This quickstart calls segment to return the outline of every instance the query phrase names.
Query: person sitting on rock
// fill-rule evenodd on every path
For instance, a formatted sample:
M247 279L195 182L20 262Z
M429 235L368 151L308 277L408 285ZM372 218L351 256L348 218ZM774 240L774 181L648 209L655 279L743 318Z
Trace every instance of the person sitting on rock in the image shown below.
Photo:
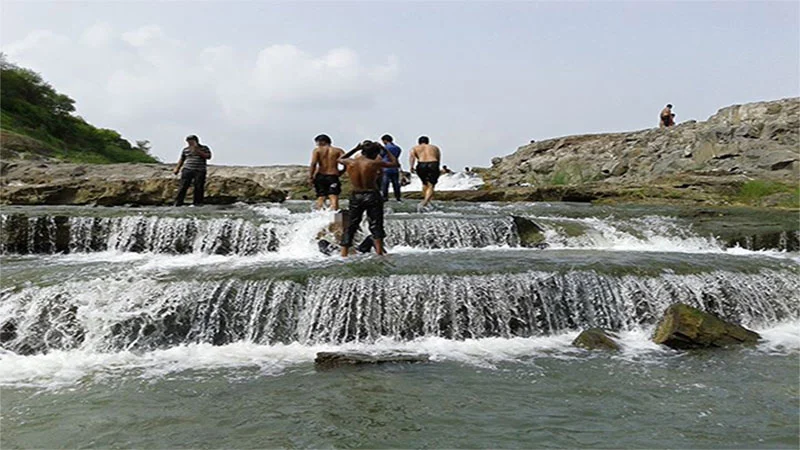
M675 115L672 111L672 104L667 104L665 108L661 111L660 116L660 120L659 127L662 128L673 126L675 125L674 119Z
M450 169L445 165L443 165L441 171L440 170L441 175L444 175L453 174L453 171Z
M175 202L175 206L182 206L187 192L190 185L194 186L193 195L193 205L198 206L204 204L204 187L206 178L207 160L211 158L211 152L210 148L199 143L199 138L195 135L191 135L186 137L187 146L182 150L180 159L173 171L176 176L180 171L181 177L180 188Z
M341 192L340 173L337 160L345 153L342 149L331 145L331 138L325 134L321 134L314 139L317 146L312 152L311 162L309 168L309 183L314 187L316 195L316 201L315 208L320 209L324 207L326 198L330 203L330 208L335 211L339 209L338 197Z
M338 162L346 168L352 187L349 205L350 209L349 222L343 236L341 244L341 255L345 257L349 255L349 249L353 244L354 236L359 229L364 212L366 212L369 222L369 229L374 242L376 253L380 255L385 254L383 243L385 233L383 224L384 220L383 199L378 184L382 174L382 169L399 167L399 163L392 152L387 152L388 162L379 157L383 148L380 144L370 141L364 141L339 159ZM351 158L358 151L362 152L359 158Z

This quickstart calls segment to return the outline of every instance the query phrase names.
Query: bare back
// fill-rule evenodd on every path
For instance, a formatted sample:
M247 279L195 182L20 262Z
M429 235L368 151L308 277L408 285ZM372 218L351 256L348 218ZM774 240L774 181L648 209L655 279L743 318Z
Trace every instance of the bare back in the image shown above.
M441 158L440 150L437 146L429 144L421 144L414 146L411 150L411 155L416 158L420 162L439 162Z
M338 160L345 152L341 148L330 146L326 146L324 147L318 147L314 149L312 156L312 166L315 162L318 166L317 174L325 175L339 175Z
M376 191L378 188L378 180L382 173L382 168L386 165L379 159L373 160L362 156L353 160L346 167L353 191L358 192Z

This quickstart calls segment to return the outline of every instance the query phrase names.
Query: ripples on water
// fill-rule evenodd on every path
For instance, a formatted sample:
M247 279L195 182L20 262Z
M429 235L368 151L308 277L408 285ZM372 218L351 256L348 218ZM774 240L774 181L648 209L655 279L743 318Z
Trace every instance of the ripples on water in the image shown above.
M360 256L346 261L318 253L316 240L334 217L330 212L309 213L307 203L199 210L56 208L27 209L24 221L4 214L2 229L27 233L14 249L4 243L0 289L0 383L3 387L2 447L148 446L153 447L348 446L377 447L798 447L797 377L800 348L800 266L797 253L727 248L712 236L698 235L686 222L653 210L627 218L625 210L593 216L593 209L540 205L444 205L440 211L420 216L409 205L395 206L386 223L394 253L387 258ZM690 303L757 329L764 338L757 348L681 353L657 346L648 340L660 312L675 300ZM315 353L334 350L425 353L432 359L426 364L315 372L312 365ZM620 330L622 352L612 355L588 353L570 345L580 328L600 325ZM549 249L522 249L511 214L531 219L544 229Z

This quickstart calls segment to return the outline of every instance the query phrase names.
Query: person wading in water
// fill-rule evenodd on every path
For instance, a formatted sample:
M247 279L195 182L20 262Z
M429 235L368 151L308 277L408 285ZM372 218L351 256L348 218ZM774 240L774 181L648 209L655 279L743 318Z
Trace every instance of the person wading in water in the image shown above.
M434 189L440 175L440 167L441 153L438 147L430 144L428 136L421 136L418 140L418 145L412 148L410 154L410 166L412 174L416 172L423 184L423 200L420 204L420 209L425 207L432 201L434 194ZM419 161L415 169L415 161Z
M207 160L211 159L211 150L207 146L199 144L199 138L195 135L191 135L186 138L188 146L182 150L181 156L176 166L173 171L176 175L181 172L180 186L177 197L175 202L175 206L182 206L187 192L190 185L194 185L193 196L193 205L198 206L204 204L204 186L206 178Z
M401 194L401 186L399 168L390 168L384 169L383 173L381 189L382 195L385 201L388 201L389 195L389 185L392 185L395 198L398 202L402 201ZM391 152L394 157L399 160L400 155L402 151L400 147L393 143L393 139L391 135L385 134L381 139L385 148L382 152L382 157L385 162L391 162L387 154L387 153Z
M367 213L370 231L377 254L381 255L385 254L383 240L385 236L384 223L383 199L378 186L383 170L389 168L396 168L400 166L392 152L387 152L388 163L379 157L383 147L375 142L365 141L338 159L339 163L345 166L352 188L349 205L349 223L343 235L341 246L341 255L347 257L353 242L354 236L359 229L363 214ZM360 150L362 156L355 158L350 157Z
M339 209L339 195L341 192L340 176L342 172L338 168L338 160L345 153L342 149L331 145L331 138L325 134L321 134L315 138L317 146L312 152L311 162L309 168L309 182L314 187L316 194L316 200L315 209L320 209L324 207L326 198L329 200L331 209L335 211Z

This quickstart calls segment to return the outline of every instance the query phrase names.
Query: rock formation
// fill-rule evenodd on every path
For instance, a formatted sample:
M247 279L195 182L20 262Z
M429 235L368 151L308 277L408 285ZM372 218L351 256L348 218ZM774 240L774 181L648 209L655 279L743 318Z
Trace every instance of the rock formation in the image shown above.
M677 303L668 307L657 327L653 339L655 343L662 344L675 349L691 349L715 347L722 347L740 344L755 344L760 338L759 334L738 325L727 322L713 315L684 304Z
M581 332L572 343L574 346L588 350L600 350L617 351L621 349L620 345L616 341L617 336L614 334L600 328L591 328Z
M316 354L315 363L316 368L322 370L345 366L368 365L373 365L391 363L412 363L427 362L430 356L423 354L389 353L373 355L351 352L320 352Z

